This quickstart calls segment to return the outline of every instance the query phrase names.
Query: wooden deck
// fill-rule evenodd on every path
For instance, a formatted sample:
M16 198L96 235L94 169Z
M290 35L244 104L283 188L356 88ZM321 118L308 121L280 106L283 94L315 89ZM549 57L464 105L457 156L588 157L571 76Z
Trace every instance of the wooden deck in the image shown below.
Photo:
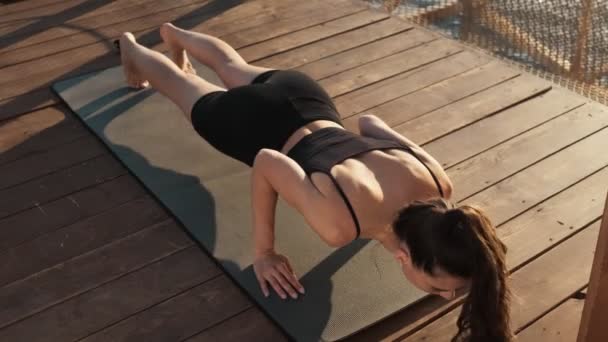
M164 52L156 27L169 20L181 27L217 35L229 42L249 61L259 65L302 70L320 81L332 96L350 129L360 113L374 113L428 150L445 165L456 186L455 200L480 204L488 210L508 247L514 292L513 323L521 341L575 341L583 303L580 292L587 286L608 180L608 111L600 105L497 61L480 52L372 9L359 0L312 1L232 0L32 0L0 5L0 341L279 341L287 339L191 240L171 217L53 94L48 85L57 80L119 64L110 42L123 31L133 31L142 42ZM458 304L431 297L351 337L351 341L399 340L412 341L446 341L454 331Z

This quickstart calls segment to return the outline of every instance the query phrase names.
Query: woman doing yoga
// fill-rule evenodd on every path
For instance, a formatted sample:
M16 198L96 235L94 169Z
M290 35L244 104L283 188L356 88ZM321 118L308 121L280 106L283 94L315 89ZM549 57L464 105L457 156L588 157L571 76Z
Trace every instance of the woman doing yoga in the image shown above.
M274 250L274 215L278 195L301 213L309 225L327 245L338 247L360 238L377 240L395 257L407 279L421 290L450 299L461 291L468 291L459 319L456 340L497 342L510 340L507 275L505 260L506 247L496 236L493 225L480 209L466 205L455 207L449 202L453 186L439 163L421 148L392 129L377 117L365 114L358 120L360 135L344 130L339 114L330 97L316 82L304 74L293 70L276 70L250 65L227 43L212 36L180 29L170 24L164 24L159 32L170 49L172 59L138 44L132 34L126 32L119 41L122 61L127 82L131 87L140 88L150 85L175 103L199 134L216 149L252 167L251 174L254 247L254 269L263 293L268 297L272 288L282 299L305 293L287 258ZM215 71L227 89L212 84L197 76L188 59L186 52Z

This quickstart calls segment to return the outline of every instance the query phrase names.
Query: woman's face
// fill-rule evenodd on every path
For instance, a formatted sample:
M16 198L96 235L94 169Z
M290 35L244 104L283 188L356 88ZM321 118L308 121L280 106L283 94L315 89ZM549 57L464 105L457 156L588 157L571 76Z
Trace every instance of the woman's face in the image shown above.
M403 273L408 280L410 282L419 289L428 293L438 295L446 299L450 300L467 291L470 284L470 280L460 277L451 275L439 269L435 271L435 275L431 275L416 267L412 262L406 247L402 247L401 250L396 253L395 257L401 265Z

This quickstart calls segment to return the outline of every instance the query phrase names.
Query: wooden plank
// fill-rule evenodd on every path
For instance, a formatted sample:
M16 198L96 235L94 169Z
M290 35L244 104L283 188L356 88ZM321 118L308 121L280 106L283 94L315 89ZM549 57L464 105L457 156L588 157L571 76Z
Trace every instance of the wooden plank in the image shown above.
M494 115L472 124L441 138L426 144L424 148L432 155L439 160L444 168L448 168L481 152L509 139L568 111L577 108L585 103L585 99L561 89L553 89L547 93L507 109ZM407 131L399 129L400 133L407 134ZM529 113L536 113L530 116Z
M119 56L114 53L113 48L109 42L91 44L85 49L80 49L73 51L65 51L46 58L32 61L0 69L0 76L7 76L0 84L11 85L6 87L0 86L0 99L16 96L23 93L29 92L41 86L44 88L50 85L55 80L67 78L84 73L119 65ZM23 99L18 98L5 104L16 109L21 113L23 104L28 102ZM149 46L159 41L157 34L145 36L142 42ZM37 101L47 100L51 92L47 89L46 95L42 89L37 95L41 98ZM262 37L254 35L261 32L251 32L249 38L252 44L256 42ZM22 77L16 77L14 72L20 72ZM19 107L12 102L20 101ZM266 35L273 35L276 33L270 32ZM29 107L33 106L30 101Z
M450 42L436 40L422 45L418 47L395 54L357 67L337 74L324 79L319 82L331 96L338 96L354 90L368 84L374 83L398 74L444 58L448 56L462 51L464 49L460 45Z
M401 97L378 106L367 110L365 114L372 114L378 116L390 126L395 126L447 105L453 102L483 90L487 88L518 76L520 72L499 62L492 62L473 69L420 90ZM356 120L359 118L352 118Z
M239 52L243 58L253 63L265 57L274 55L307 44L351 30L365 26L386 19L388 15L378 12L362 11L327 22L300 30L287 35L281 36L250 46L243 47Z
M552 305L563 300L584 286L589 276L593 254L591 246L597 238L599 229L599 222L596 223L582 231L511 275L510 283L513 291L515 300L511 303L512 326L515 331L550 310ZM456 321L460 308L458 308L405 339L403 341L446 341L456 333Z
M89 134L80 122L74 118L67 107L59 105L30 113L0 124L0 166L18 159L34 155L63 144L73 141Z
M54 1L43 6L35 6L30 7L26 10L14 11L10 11L10 13L2 13L0 16L0 23L5 23L20 19L39 20L74 17L84 17L94 15L90 13L96 10L102 13L106 13L115 10L116 7L125 6L125 1L116 1L114 2L102 0L66 0L64 1ZM58 20L52 20L48 25L53 25L60 24L63 22ZM146 1L144 0L129 1L135 3ZM31 1L36 3L39 1Z
M237 342L250 340L253 335L257 341L263 341L284 342L288 341L287 337L279 331L279 330L258 308L251 308L217 325L205 330L199 334L185 340L185 342L213 342L217 341L230 342Z
M199 2L193 3L189 0L183 0L179 2L171 1L155 2L155 6L145 5L140 9L124 9L119 11L119 15L112 15L110 22L107 15L102 15L73 23L79 27L78 33L69 28L61 27L54 27L7 47L11 51L6 51L0 55L0 67L32 60L63 51L77 48L89 44L111 40L119 37L122 32L131 31L137 36L155 35L160 24L172 20L178 27L186 27L201 26L200 31L213 35L220 36L273 21L278 16L287 18L311 7L309 2L294 4L290 1L282 2L278 5L272 7L267 1L253 1L233 9L207 20L208 15L201 16L199 12L213 5ZM265 11L255 16L254 10Z
M155 199L146 196L111 209L100 214L44 235L9 250L0 255L0 287L29 276L60 263L138 231L167 218L169 214L158 205Z
M584 301L577 299L570 299L563 303L536 322L522 331L517 335L518 341L525 342L552 341L550 342L570 342L575 341L579 328L580 318L582 314Z
M61 198L18 213L0 220L0 242L0 252L17 246L40 236L85 219L140 197L146 193L143 188L131 175L124 175L107 182L73 193Z
M3 176L0 180L0 190L15 186L26 182L92 159L103 155L108 154L108 149L94 136L88 135L70 143L59 146L38 154L22 158L7 164L0 166L0 172Z
M142 312L100 332L82 340L83 342L104 341L112 341L129 339L152 342L157 341L179 341L189 337L208 327L216 324L250 307L251 303L244 295L226 276L222 275L154 307Z
M19 116L23 114L37 110L40 110L53 105L57 105L60 101L58 97L47 87L39 87L34 90L24 94L0 100L0 122L7 119Z
M15 1L11 3L5 3L2 9L2 15L18 12L23 12L30 9L49 5L58 2L65 0L38 0L36 1Z
M191 247L144 268L50 308L34 316L0 330L0 340L7 341L21 340L26 341L58 341L77 340L125 318L175 296L202 283L198 289L202 298L191 298L191 305L195 305L213 315L216 311L225 312L230 310L221 306L243 298L221 277L217 278L221 271L197 248ZM220 287L222 296L204 296L205 291L209 294L217 294ZM144 326L150 326L154 322L148 321ZM185 316L177 315L178 319ZM204 317L196 317L197 320Z
M4 327L30 317L51 307L105 284L159 261L192 245L192 240L171 220L167 220L83 255L67 261L55 267L50 268L21 281L0 289L0 301L4 304L0 309L0 327Z
M596 220L601 216L603 208L602 199L605 192L604 184L608 184L608 168L604 168L596 173L575 184L554 196L540 203L513 219L500 226L498 233L502 241L510 247L507 256L507 263L510 269L516 269L522 266L526 261L534 258L563 240L568 238L590 223Z
M234 48L238 49L273 38L327 22L365 10L366 6L362 3L349 0L338 0L327 3L329 7L313 7L308 10L290 18L280 18L270 23L245 30L222 36L223 39Z
M477 194L467 199L465 203L475 203L486 209L489 216L496 220L501 221L515 216L521 211L531 207L535 203L556 193L568 186L577 182L608 164L608 155L604 156L596 151L597 146L605 146L608 142L608 128L590 136L571 146L545 159ZM578 167L570 167L574 164Z
M397 126L393 128L421 146L433 140L444 136L479 120L494 115L507 108L531 99L551 89L551 84L545 80L528 75L520 75L520 76L502 83L423 115Z
M608 301L608 295L607 291L608 287L608 196L606 196L603 214L601 221L601 227L598 240L594 243L596 247L588 289L584 305L577 341L586 342L598 342L608 340L608 332L605 325Z
M503 179L524 169L528 166L574 143L583 138L608 126L608 112L591 105L580 107L563 115L557 117L477 155L449 169L448 174L453 183L459 185L454 189L453 196L456 200L465 198ZM515 125L514 121L508 116L508 124L500 125L500 131L506 126ZM528 111L523 115L529 115ZM486 126L485 129L493 129Z
M105 155L89 161L31 181L8 189L0 190L0 219L18 212L39 206L47 202L67 196L74 192L103 183L107 181L118 177L127 173L127 171L115 158L110 155Z
M345 125L354 126L349 117L386 102L419 90L448 78L489 62L487 58L479 54L473 53L469 51L464 51L422 66L413 70L408 71L337 97L334 100L335 104L345 121Z
M315 61L301 66L296 69L307 74L314 78L319 80L330 76L385 57L419 46L423 44L437 39L437 37L422 30L414 29L396 35L374 41L368 44L352 49L348 50L325 59L319 59Z
M280 69L291 68L295 68L307 63L331 56L335 55L343 51L359 47L397 34L412 29L412 26L394 18L389 18L354 30L342 33L322 40L317 43L305 45L273 56L267 57L255 63L260 66Z
M154 1L154 7L147 4L122 9L114 12L90 18L82 19L82 24L76 23L78 31L68 27L54 27L34 35L25 35L26 38L14 38L17 42L0 49L0 68L33 60L60 52L75 49L95 42L106 41L118 37L123 31L140 31L148 29L157 30L158 24L191 13L204 6L204 2L193 3L189 0L169 1Z

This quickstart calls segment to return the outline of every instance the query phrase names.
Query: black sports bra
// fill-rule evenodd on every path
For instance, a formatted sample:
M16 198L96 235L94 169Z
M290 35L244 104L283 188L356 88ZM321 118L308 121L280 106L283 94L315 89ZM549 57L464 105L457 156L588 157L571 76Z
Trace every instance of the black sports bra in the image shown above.
M436 184L440 195L443 197L443 191L437 178L431 170L414 152L411 148L396 141L379 139L362 136L340 128L334 127L327 127L315 131L305 136L296 144L291 149L287 155L298 163L309 176L314 172L321 172L328 175L338 190L349 210L355 224L357 234L356 239L360 234L360 225L356 215L352 206L341 187L333 176L330 171L333 166L347 159L359 154L375 150L390 149L398 149L406 151L412 155L417 159L428 169Z

